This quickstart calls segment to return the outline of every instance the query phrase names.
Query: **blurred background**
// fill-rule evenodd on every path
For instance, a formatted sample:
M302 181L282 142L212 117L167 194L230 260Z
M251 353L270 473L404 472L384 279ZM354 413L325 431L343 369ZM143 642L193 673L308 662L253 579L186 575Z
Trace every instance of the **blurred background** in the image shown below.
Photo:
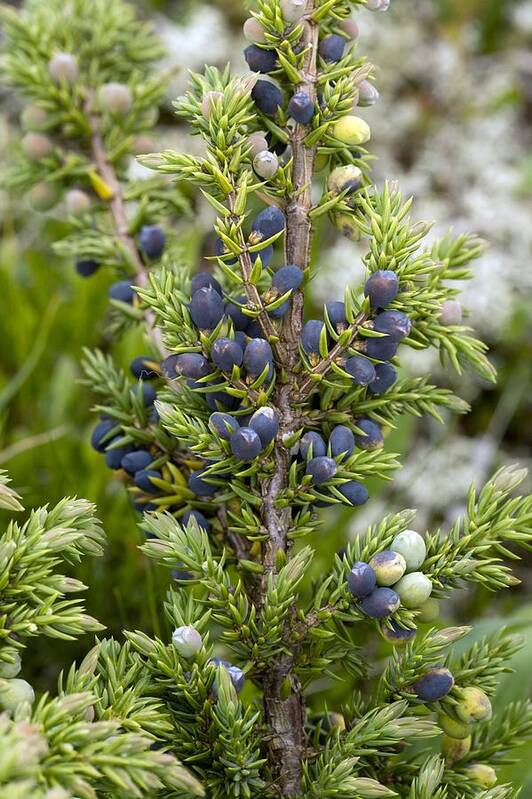
M418 507L417 530L449 525L461 510L469 483L481 484L499 465L531 461L532 419L532 0L393 0L388 14L360 12L360 51L377 65L376 81L382 100L364 113L373 130L376 181L398 178L405 195L415 194L414 217L436 221L432 235L473 230L490 243L462 297L471 324L488 343L500 376L496 388L473 378L443 373L434 354L411 353L403 365L412 374L434 373L436 382L451 386L473 405L472 413L441 426L431 421L406 419L388 438L387 447L401 454L404 465L391 484L372 486L372 501L357 514L333 512L314 543L320 551L315 573L326 571L334 553L350 535L384 513L407 507ZM27 507L54 502L66 494L85 496L96 503L110 542L105 558L85 564L78 572L90 588L87 608L117 636L124 627L161 632L161 601L168 584L168 575L155 571L136 548L142 538L121 482L111 478L100 457L89 447L91 398L81 383L79 363L83 345L112 350L123 364L146 347L134 334L113 346L105 327L106 289L113 278L100 272L87 282L52 253L51 243L66 232L60 218L48 219L28 210L25 202L0 190L0 468L8 469ZM231 59L235 68L243 71L241 28L246 4L231 0L199 2L139 2L140 12L153 18L168 50L167 63L181 68L171 89L174 97L186 87L186 69L202 70L204 60L221 66ZM532 685L532 557L516 567L523 584L499 597L465 591L444 608L442 623L466 623L477 618L474 636L506 626L526 635L525 647L512 664L517 672L503 680L498 700L502 706L522 692L523 684ZM341 298L346 281L356 282L361 275L360 252L354 244L320 228L315 249L321 272L312 288L312 303ZM37 687L46 688L55 682L58 671L87 648L87 640L66 645L40 641L29 655L27 669ZM195 269L210 235L211 215L202 205L183 241L184 254ZM15 100L0 88L0 151L8 159L11 142L17 137ZM183 147L186 133L171 115L171 95L161 113L161 147ZM522 750L510 776L532 788L530 760ZM335 698L346 698L346 686L334 689Z

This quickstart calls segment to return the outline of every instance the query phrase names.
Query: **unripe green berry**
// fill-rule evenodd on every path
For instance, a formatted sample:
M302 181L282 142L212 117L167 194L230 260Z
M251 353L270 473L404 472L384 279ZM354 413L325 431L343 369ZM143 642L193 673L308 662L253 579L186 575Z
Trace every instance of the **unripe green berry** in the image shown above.
M375 573L377 580L377 584L381 586L391 586L398 582L405 573L406 565L404 558L398 553L386 550L378 553L371 559L369 564Z
M48 156L53 151L53 146L51 140L44 134L36 132L27 132L21 142L22 148L27 157L36 161L40 160Z
M407 573L418 570L423 563L426 557L426 545L422 536L414 530L405 530L396 536L393 541L390 549L401 554L405 560Z
M223 97L223 93L218 91L210 91L205 94L202 100L201 107L201 111L204 118L208 120L212 112L214 102L219 99Z
M358 241L361 237L361 233L359 225L358 225L354 216L346 213L334 214L334 225L345 237L353 241Z
M277 172L279 168L279 162L276 154L267 150L263 150L256 155L253 161L253 167L256 173L262 178L269 179L273 177Z
M90 208L91 202L89 195L85 192L79 189L70 189L65 196L65 202L68 213L72 215L81 215Z
M438 722L442 730L449 736L456 739L466 739L470 734L470 725L455 719L444 713L440 713L438 716Z
M466 773L475 784L487 789L494 787L497 782L497 776L495 771L491 766L484 764L473 764L466 767Z
M482 721L490 719L492 715L492 707L489 697L478 687L470 686L460 689L460 698L458 703L455 708L456 715L465 723L470 723Z
M21 670L22 667L21 660L19 653L15 651L12 653L13 659L13 663L4 662L0 662L0 678L11 679L17 676Z
M288 22L297 22L302 18L306 11L307 5L307 0L281 0L280 7L283 19Z
M203 639L199 632L192 626L183 626L175 629L172 635L172 643L175 648L182 657L189 658L193 657L203 646Z
M33 704L35 697L34 691L31 685L26 681L22 679L15 678L10 680L4 679L0 679L0 708L7 711L15 711L21 705L25 703Z
M432 591L432 581L419 571L406 574L394 587L394 589L400 597L402 605L410 609L416 608L423 604L429 597Z
M28 194L28 198L31 205L35 210L42 211L48 210L56 204L59 198L59 194L57 188L51 184L45 182L41 182L32 187Z
M445 758L448 763L453 763L461 759L467 755L471 748L471 737L470 735L465 738L458 739L445 735L442 738L442 752Z
M244 22L243 31L244 36L249 42L254 43L262 44L266 43L265 30L255 17L251 17Z
M75 56L69 53L60 52L54 55L48 62L48 69L51 77L58 81L63 81L69 83L75 82L79 74L79 69L77 60Z
M23 129L29 131L38 131L44 129L47 125L49 121L49 117L46 111L37 104L30 104L22 111L20 119L21 123Z
M428 623L432 622L439 618L440 612L440 604L438 600L430 597L426 602L419 606L417 619L421 622Z
M124 84L116 82L110 82L101 86L98 92L98 97L101 108L106 111L110 112L114 114L123 115L127 114L131 109L133 102L133 97L130 88Z
M369 126L362 118L352 115L347 115L336 122L332 128L332 135L338 140L349 146L355 146L363 144L369 141L371 137L371 131Z
M362 186L363 174L359 167L352 165L346 165L335 168L330 174L328 180L328 187L330 192L337 194L346 190L355 191Z

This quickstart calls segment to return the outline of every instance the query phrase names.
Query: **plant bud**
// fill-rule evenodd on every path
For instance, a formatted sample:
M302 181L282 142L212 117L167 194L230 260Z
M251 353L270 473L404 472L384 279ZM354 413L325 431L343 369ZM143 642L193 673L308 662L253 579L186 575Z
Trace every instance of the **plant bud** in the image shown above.
M125 115L130 111L133 103L133 98L130 88L125 84L114 82L110 82L101 86L98 93L99 102L102 109L111 113L119 115Z
M466 739L470 734L470 725L454 718L444 713L440 713L438 716L438 722L442 730L449 736L455 739Z
M47 126L49 119L47 112L42 108L36 104L30 104L23 110L20 118L21 124L23 129L29 131L37 131L41 130Z
M444 735L442 739L442 752L445 758L448 763L453 763L460 760L468 754L471 748L471 735L459 739Z
M307 4L307 0L281 0L280 7L282 15L285 21L290 22L297 22L302 18L306 11Z
M405 560L407 573L418 570L424 562L426 555L426 545L424 539L416 531L410 530L405 530L394 538L390 549L401 554Z
M202 100L201 107L201 111L204 118L208 120L212 112L213 103L217 100L223 98L223 93L218 91L210 91L205 94Z
M353 115L347 115L336 122L332 128L332 135L340 141L349 146L354 146L363 144L369 141L371 137L371 131L369 125L362 119Z
M474 783L484 788L489 789L495 786L497 782L497 776L495 771L492 767L485 764L473 764L466 767L466 773Z
M90 198L86 192L78 189L72 189L67 192L65 196L65 201L67 212L71 215L81 215L90 208L91 202Z
M244 36L249 42L262 44L266 43L265 31L256 18L251 17L244 22L243 31Z
M460 699L455 708L456 715L465 723L471 723L490 719L492 714L492 707L488 696L479 688L473 686L469 686L460 690Z
M267 150L264 150L256 155L253 161L253 167L257 175L265 179L270 179L276 174L279 168L279 163L277 155Z
M405 575L394 587L401 600L402 605L410 609L416 608L423 604L429 597L432 591L432 581L419 571Z
M362 107L367 107L375 105L378 101L380 96L376 87L368 80L363 80L358 86L358 91L359 95L358 100L358 105Z
M172 641L173 645L180 655L185 658L191 658L203 647L203 639L199 632L192 626L183 626L175 629L172 635Z
M9 662L5 661L0 662L0 678L11 679L17 676L21 670L22 667L20 655L16 650L12 654L13 662Z
M456 325L460 325L462 321L462 307L460 302L455 300L448 300L443 303L441 307L440 321L444 326Z
M406 569L406 564L405 560L401 554L390 550L386 550L376 554L371 560L369 564L375 573L378 585L383 586L391 586L398 582L404 574Z
M54 55L48 62L48 69L51 77L58 81L70 83L74 82L77 78L79 73L78 62L74 55L62 52Z
M28 132L22 139L21 145L24 152L30 159L37 161L49 156L53 149L52 141L44 134L36 132Z
M56 204L59 198L59 194L57 188L51 184L45 182L41 182L32 187L28 194L28 198L31 206L36 210L40 211L44 211L48 210Z
M7 711L13 711L17 710L19 706L25 703L33 704L35 697L34 691L31 685L26 680L15 678L7 680L5 679L0 680L0 708Z

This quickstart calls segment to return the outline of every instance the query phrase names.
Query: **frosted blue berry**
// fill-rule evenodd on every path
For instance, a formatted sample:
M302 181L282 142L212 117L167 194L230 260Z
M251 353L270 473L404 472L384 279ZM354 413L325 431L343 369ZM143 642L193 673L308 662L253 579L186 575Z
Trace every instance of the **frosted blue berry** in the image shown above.
M406 563L402 555L396 552L389 550L384 550L374 555L369 564L375 572L377 579L377 584L381 586L392 586L405 575L406 568Z
M195 292L189 305L189 310L192 321L200 330L213 330L219 323L224 315L224 303L222 297L214 288L202 288Z
M218 292L221 296L223 292L220 284L212 274L207 271L201 271L192 277L191 286L191 295L192 295L201 288L211 288Z
M343 56L346 41L341 35L332 34L323 38L319 45L319 53L324 60L330 62L336 62L341 60Z
M412 685L413 692L417 695L420 700L424 702L430 702L439 701L449 694L454 685L454 679L450 671L445 668L437 668L429 671Z
M376 587L376 576L372 568L366 562L358 561L352 567L347 578L347 581L350 592L356 597L360 599L370 595Z
M337 464L332 458L325 456L320 456L318 457L313 457L308 463L306 467L306 474L312 476L312 484L319 485L332 479L337 474Z
M82 277L89 277L93 275L100 267L100 263L94 260L90 259L82 259L76 261L75 266L76 272Z
M369 498L368 490L362 483L355 481L349 481L337 487L340 492L352 506L360 506L366 503Z
M384 307L393 301L398 294L399 286L399 281L396 273L390 270L378 270L372 274L366 283L364 291L365 296L369 297L371 304L374 308L380 308Z
M162 475L159 471L151 469L142 469L135 474L134 479L134 484L146 493L155 494L160 492L160 489L156 487L152 481L152 478L161 479Z
M222 338L215 341L211 349L211 357L216 366L221 370L225 372L231 372L234 366L240 366L243 361L244 353L241 346L233 339L227 338Z
M219 436L225 440L230 440L231 434L239 428L239 423L236 418L226 413L216 411L211 416L209 420L209 427Z
M253 265L260 256L262 266L265 268L269 266L273 258L274 252L273 245L269 245L260 250L250 253L250 259Z
M251 339L261 338L262 334L261 328L257 319L253 319L250 323L248 328L246 328L246 336Z
M397 371L391 364L385 363L374 364L375 374L375 378L368 386L369 392L374 395L381 395L391 387L397 381Z
M281 91L277 85L269 81L263 80L258 80L252 90L251 95L258 109L267 116L275 116L277 112L283 105L283 96Z
M160 377L159 372L152 367L153 361L152 356L148 355L136 357L130 364L130 370L135 378L145 380L152 380Z
M108 293L109 298L115 300L128 304L132 304L136 294L130 280L123 280L115 283L109 288Z
M399 553L404 557L406 564L406 571L411 572L415 571L421 567L426 557L426 546L425 541L421 535L415 531L411 530L405 530L397 535L394 539L390 548L394 551Z
M154 459L152 455L146 450L139 450L126 454L121 461L121 468L125 470L128 474L133 475L140 471L147 469Z
M162 372L166 377L170 379L174 379L178 374L177 370L177 366L179 357L177 354L173 354L166 357L161 364L161 368Z
M141 227L139 235L139 242L140 248L149 258L154 259L159 258L162 254L164 250L166 242L166 237L164 232L158 225L150 225Z
M309 320L304 325L301 332L301 344L304 351L310 355L319 355L319 351L320 339L324 324L321 320Z
M256 44L250 44L244 51L244 57L250 69L255 72L259 72L265 74L273 71L277 65L277 54L275 50L270 50L260 47Z
M347 329L349 325L346 315L344 302L339 301L333 301L326 304L325 307L329 321L337 333L340 333Z
M108 437L113 429L116 427L116 422L109 420L102 420L94 429L91 436L91 446L98 452L103 453L105 452L110 440Z
M411 330L412 325L411 321L407 315L400 311L393 310L389 310L383 312L376 317L373 324L374 330L386 334L394 341L399 341L408 336Z
M356 426L364 433L362 434L355 433L355 443L359 448L367 450L373 450L379 448L383 445L383 436L379 425L371 420L367 419L361 419L356 422Z
M239 404L239 400L237 398L230 395L225 392L219 391L213 391L215 392L210 392L205 395L205 399L208 406L212 411L218 411L220 407L224 410L235 410Z
M247 302L247 298L246 295L240 295L236 300L236 302L231 302L226 305L226 313L232 321L235 330L244 331L247 329L252 321L251 317L244 314L241 306L246 306Z
M249 376L253 377L257 377L262 374L267 365L271 365L273 361L273 355L271 345L265 339L259 338L254 338L248 344L244 353L244 366Z
M286 219L284 214L276 205L270 205L259 213L255 218L252 224L252 231L256 232L261 234L263 239L268 239L284 230L286 226Z
M267 407L261 407L254 413L249 421L249 426L258 434L264 448L275 439L279 429L279 418L277 413L273 408Z
M390 643L393 645L404 645L413 641L416 635L416 628L405 628L393 620L387 624L383 624L381 629L383 637ZM388 626L389 623L392 626Z
M157 396L156 391L151 385L147 384L142 384L135 387L134 392L136 396L140 398L144 406L147 407L151 405L155 402Z
M396 592L390 588L386 587L376 587L369 595L364 597L360 605L363 612L372 618L378 619L387 617L396 611L400 605L400 599Z
M332 431L329 439L329 443L333 457L337 457L343 455L347 458L351 456L355 446L355 440L353 432L347 427L343 425L337 425Z
M281 304L278 308L268 311L269 316L274 319L279 319L284 317L289 310L290 304L288 300Z
M398 346L398 342L393 340L389 337L382 337L380 338L366 338L363 344L363 351L367 356L376 360L387 361L394 357L397 352Z
M314 116L314 103L310 95L303 91L300 91L295 93L289 101L287 110L290 117L296 122L303 125L308 125L312 120Z
M287 265L280 268L274 275L272 281L272 287L276 289L280 296L289 291L293 291L298 289L303 281L304 276L302 271L298 266L292 265Z
M200 353L181 353L176 357L175 366L175 373L194 380L198 380L208 375L211 371L211 367L208 360Z
M354 355L347 359L344 368L352 378L354 383L361 386L367 386L375 380L375 368L372 362L367 358L360 355Z
M242 427L231 434L230 441L231 450L234 456L239 460L246 462L250 462L256 458L263 451L263 446L260 437L256 431L250 427Z
M119 470L121 467L122 461L125 456L133 450L132 445L126 445L119 447L115 447L111 449L107 449L105 455L105 462L107 467L113 470ZM112 445L112 444L115 439L108 442L108 446Z
M181 523L183 526L187 526L190 520L194 519L199 527L209 531L210 525L208 521L204 515L200 512L194 509L190 509L185 512L181 518Z
M237 263L238 259L235 255L230 254L230 253L226 248L222 239L218 237L215 242L214 252L217 257L223 258L224 262L229 265L233 265ZM212 288L215 288L218 292L218 287L214 285L211 281L208 285ZM198 286L196 289L192 288L192 293L203 286ZM220 295L223 292L219 291Z
M310 457L315 458L325 456L327 449L326 443L320 434L314 431L309 431L302 436L299 443L299 451L303 459L306 460Z
M183 626L174 630L172 636L172 643L174 647L181 656L185 658L191 658L200 651L203 645L203 639L199 632L192 626Z
M193 493L199 496L212 497L218 491L218 487L207 481L203 478L206 472L206 469L200 469L191 473L188 482L188 486Z

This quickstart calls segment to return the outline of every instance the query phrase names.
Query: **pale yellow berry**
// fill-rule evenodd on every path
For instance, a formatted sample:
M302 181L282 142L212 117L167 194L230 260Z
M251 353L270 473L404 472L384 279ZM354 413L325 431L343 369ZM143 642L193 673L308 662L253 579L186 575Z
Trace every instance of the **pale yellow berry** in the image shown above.
M332 128L332 133L335 138L344 143L350 146L354 146L366 143L371 139L371 131L369 125L361 118L353 115L349 115L342 118L335 123Z
M472 781L483 788L489 789L495 786L497 782L497 776L495 770L490 766L483 764L473 764L466 767L466 772Z
M442 736L442 752L446 760L450 763L458 761L467 755L471 748L471 737L470 735L465 738L454 738L447 735Z

